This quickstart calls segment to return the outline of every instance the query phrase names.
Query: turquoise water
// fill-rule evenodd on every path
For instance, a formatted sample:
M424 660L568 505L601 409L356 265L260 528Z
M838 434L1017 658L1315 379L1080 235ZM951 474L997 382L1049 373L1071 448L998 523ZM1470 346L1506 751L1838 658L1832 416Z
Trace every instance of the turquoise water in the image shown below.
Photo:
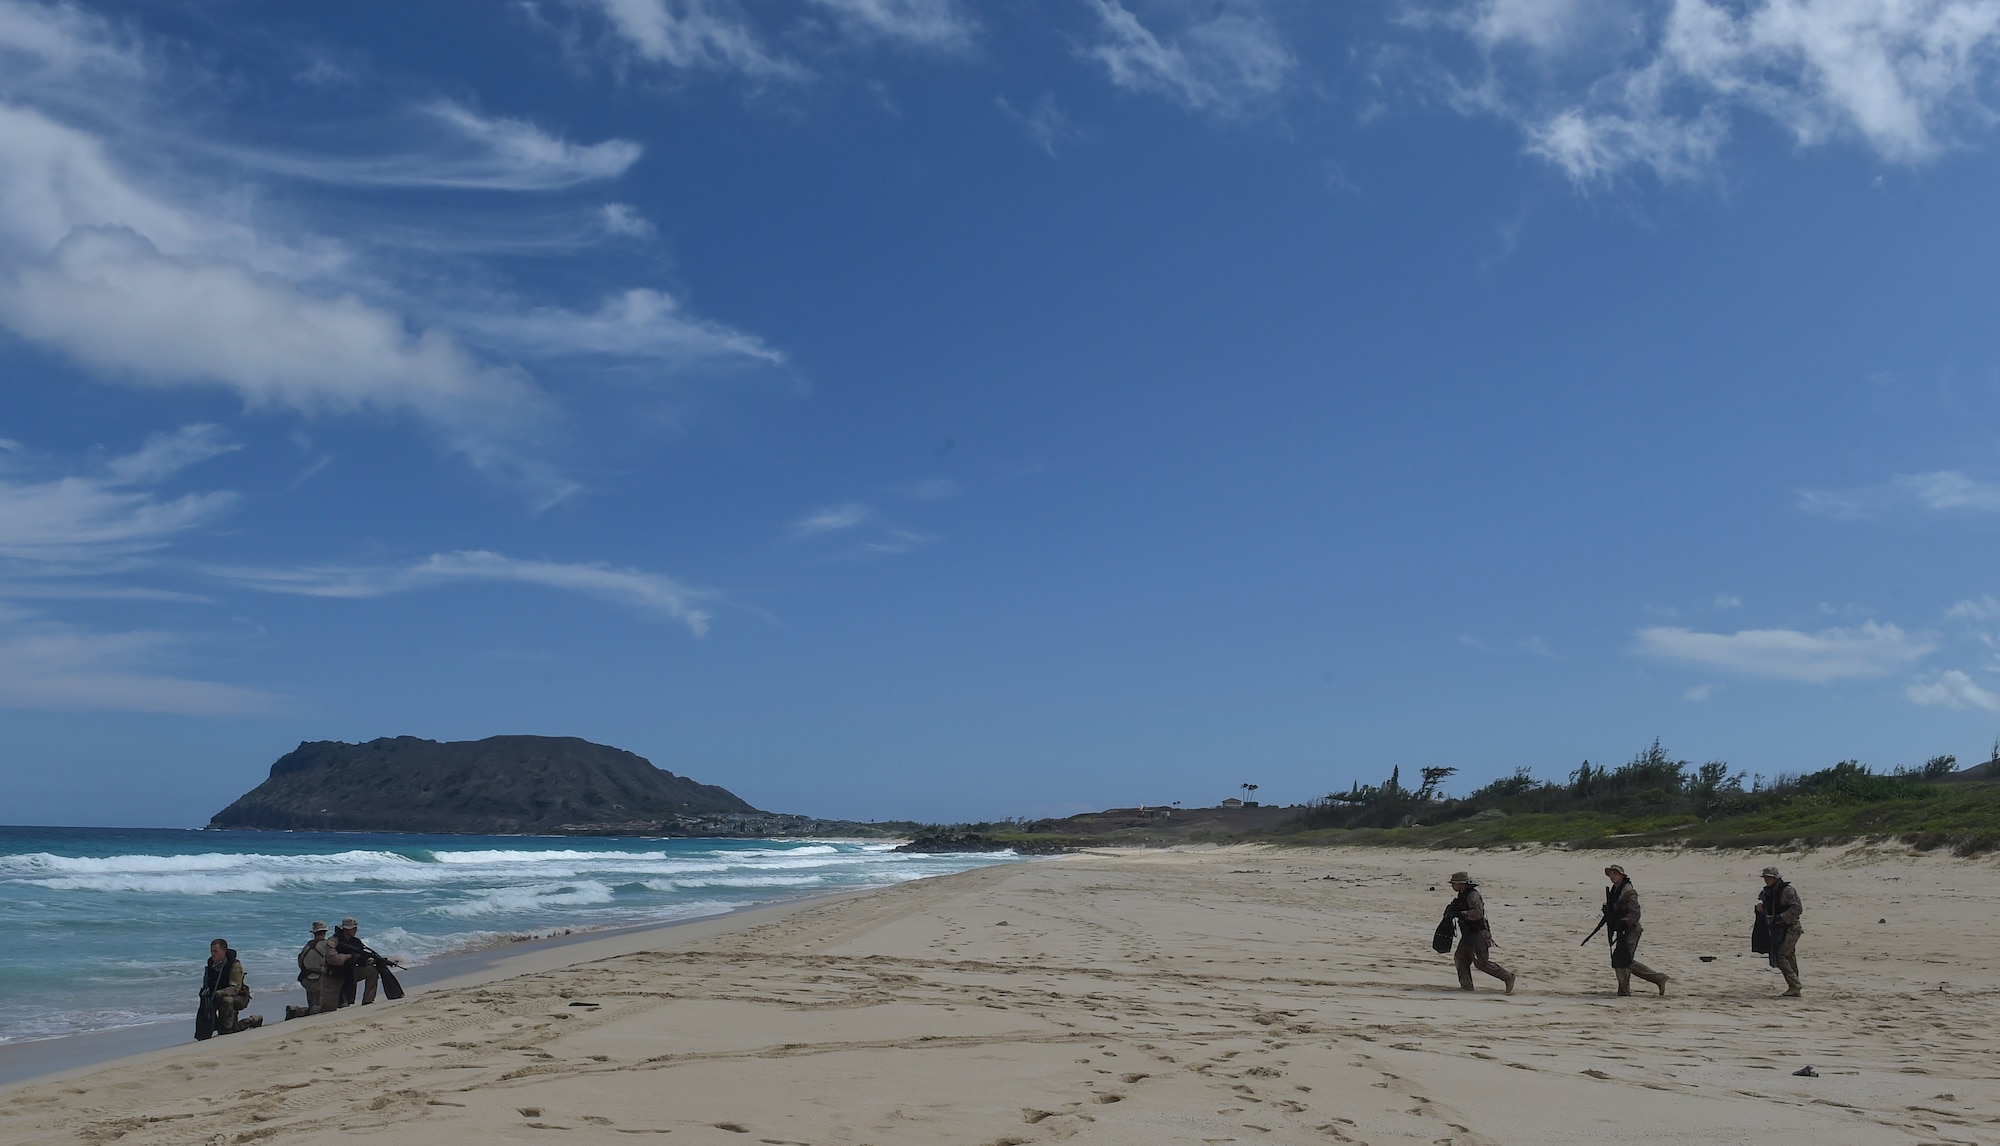
M409 963L405 985L421 988L424 961L517 938L711 915L771 900L889 884L1013 860L1012 855L900 855L874 842L438 836L392 834L223 832L162 829L0 828L0 1044L190 1016L209 939L223 936L238 951L256 999L248 1010L282 1018L280 988L295 986L295 955L313 921L356 917L370 946Z

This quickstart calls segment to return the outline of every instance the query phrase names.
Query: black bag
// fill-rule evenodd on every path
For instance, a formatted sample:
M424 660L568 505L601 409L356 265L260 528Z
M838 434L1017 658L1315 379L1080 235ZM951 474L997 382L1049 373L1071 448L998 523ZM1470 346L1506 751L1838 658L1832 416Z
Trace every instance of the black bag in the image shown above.
M1439 953L1447 953L1452 950L1454 937L1455 923L1452 907L1446 907L1443 918L1436 928L1432 942L1433 950Z
M1636 944L1631 941L1630 932L1620 932L1614 938L1610 959L1610 964L1613 969L1629 969L1635 960Z
M1751 938L1751 948L1753 953L1770 955L1773 951L1774 947L1766 919L1762 914L1758 914L1753 923L1753 930Z

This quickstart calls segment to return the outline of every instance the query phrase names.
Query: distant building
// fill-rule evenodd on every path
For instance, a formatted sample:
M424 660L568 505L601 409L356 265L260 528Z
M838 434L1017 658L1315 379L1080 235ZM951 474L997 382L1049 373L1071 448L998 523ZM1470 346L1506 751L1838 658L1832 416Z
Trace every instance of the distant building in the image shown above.
M1221 807L1229 809L1241 808L1245 806L1243 800L1233 797L1229 797L1221 802Z

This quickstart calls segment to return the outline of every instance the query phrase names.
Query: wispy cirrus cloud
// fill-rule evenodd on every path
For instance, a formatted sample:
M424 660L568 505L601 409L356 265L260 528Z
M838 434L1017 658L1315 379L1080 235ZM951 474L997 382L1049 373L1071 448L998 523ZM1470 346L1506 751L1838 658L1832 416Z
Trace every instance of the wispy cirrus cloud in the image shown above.
M546 357L598 356L683 364L736 362L780 366L786 361L785 355L756 337L724 324L690 316L672 295L649 289L630 289L605 298L595 310L581 312L551 307L514 308L495 315L467 311L457 317L457 327L477 332L488 343Z
M1938 649L1938 642L1929 635L1908 633L1896 625L1869 621L1857 626L1828 628L1814 632L1786 629L1755 629L1726 633L1699 632L1671 625L1639 629L1632 651L1645 657L1754 677L1810 683L1883 676L1915 664Z
M949 53L962 52L972 47L979 25L960 0L809 0L813 6L831 13L847 37L859 42L887 41L908 47Z
M482 549L435 554L412 564L393 566L210 567L205 572L223 582L267 592L328 598L367 599L470 582L515 583L577 593L685 624L696 637L706 635L712 616L706 603L715 596L662 574L595 564L512 558Z
M162 548L179 536L217 521L237 504L237 494L227 490L166 497L143 487L164 480L188 466L237 448L215 426L202 424L150 438L137 452L110 460L101 473L23 481L0 475L0 557L16 563L16 570L40 576L55 566L86 573L98 571L105 565Z
M1803 147L1853 140L1890 163L1918 164L1990 129L1994 116L1983 101L2000 59L2000 6L1987 0L1669 0L1409 0L1403 14L1412 26L1455 34L1475 50L1475 63L1450 72L1452 101L1464 111L1503 117L1518 125L1528 152L1552 164L1580 186L1595 185L1642 168L1665 180L1695 178L1711 168L1738 118L1752 115L1775 125Z
M170 670L175 650L190 643L189 637L161 631L95 632L53 621L0 619L0 707L40 711L114 711L201 716L270 716L295 711L299 706L293 698L241 686L174 675Z
M806 538L850 530L873 520L873 513L866 505L856 502L845 502L821 508L791 523L788 530L794 538Z
M1536 656L1547 659L1560 660L1564 658L1550 647L1541 636L1532 636L1519 642L1519 646L1524 650Z
M1190 5L1162 6L1158 18L1164 29L1156 32L1119 0L1086 0L1097 20L1094 38L1078 47L1079 54L1100 64L1115 87L1164 97L1193 111L1223 116L1241 115L1270 101L1287 87L1298 63L1257 0L1243 0L1213 7Z
M837 67L837 56L878 45L913 52L952 55L971 51L981 28L965 0L808 0L787 4L745 4L730 0L568 0L569 6L599 17L623 52L640 61L681 74L734 76L758 85L798 85L822 77L822 66Z
M1056 156L1059 146L1077 138L1077 130L1057 104L1052 93L1043 93L1027 111L1017 110L1005 97L996 97L996 105L1002 114L1019 126L1030 141L1052 158Z
M759 81L798 82L812 76L808 68L772 49L741 6L728 0L570 0L571 5L596 12L634 56L675 70L733 73Z
M1896 475L1888 481L1877 485L1840 490L1799 490L1798 505L1808 513L1840 519L1859 519L1911 512L1952 513L1987 513L2000 511L2000 485L1975 479L1962 472L1949 470L1915 474Z
M484 116L457 102L436 101L404 114L392 144L380 155L304 154L193 136L187 124L207 121L177 103L205 85L182 82L105 22L60 5L0 0L0 205L0 330L69 359L96 381L127 386L221 390L256 408L340 416L368 413L414 416L433 427L444 445L476 466L525 487L535 505L548 505L578 488L535 445L562 411L535 371L585 357L656 367L666 379L730 362L775 365L783 358L754 336L688 314L675 297L651 288L607 289L597 310L534 301L487 285L495 280L463 265L484 252L477 240L414 234L412 221L362 226L336 211L331 234L264 204L263 181L309 179L362 193L371 187L480 189L510 194L550 192L620 177L640 154L627 140L574 144L528 121ZM627 207L599 207L578 233L587 241L642 234L652 226ZM500 216L491 225L511 235L535 230Z
M940 540L937 535L906 527L887 520L873 508L860 502L845 502L825 506L789 524L786 531L793 542L801 542L818 539L839 538L841 543L832 555L838 559L869 559L907 554L926 547Z
M240 148L228 149L225 154L252 169L299 179L352 186L465 189L530 192L558 190L620 178L642 156L641 146L620 138L589 144L572 143L524 119L485 116L454 101L438 100L416 106L376 129L402 140L402 149L392 153L341 155Z

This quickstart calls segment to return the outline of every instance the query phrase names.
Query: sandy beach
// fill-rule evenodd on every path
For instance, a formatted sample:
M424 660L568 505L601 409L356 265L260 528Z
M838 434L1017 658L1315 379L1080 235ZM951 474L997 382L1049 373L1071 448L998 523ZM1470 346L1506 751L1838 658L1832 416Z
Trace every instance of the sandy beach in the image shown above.
M2000 862L1850 849L1801 854L1311 851L1236 848L1084 854L964 873L857 895L527 952L393 1004L150 1053L0 1090L0 1142L205 1143L622 1141L670 1133L673 1142L929 1144L1323 1142L1413 1143L1760 1142L1835 1144L2000 1142L1993 1064L2000 1045L2000 959L1990 942ZM1449 958L1429 951L1430 932L1457 866L1481 880L1503 961L1522 975L1512 998L1483 976L1476 994L1458 992ZM1670 994L1615 998L1603 945L1577 946L1595 920L1603 863L1629 867L1647 908L1643 960L1674 977ZM1778 1000L1779 976L1746 950L1757 868L1776 861L1805 896L1804 1000Z

